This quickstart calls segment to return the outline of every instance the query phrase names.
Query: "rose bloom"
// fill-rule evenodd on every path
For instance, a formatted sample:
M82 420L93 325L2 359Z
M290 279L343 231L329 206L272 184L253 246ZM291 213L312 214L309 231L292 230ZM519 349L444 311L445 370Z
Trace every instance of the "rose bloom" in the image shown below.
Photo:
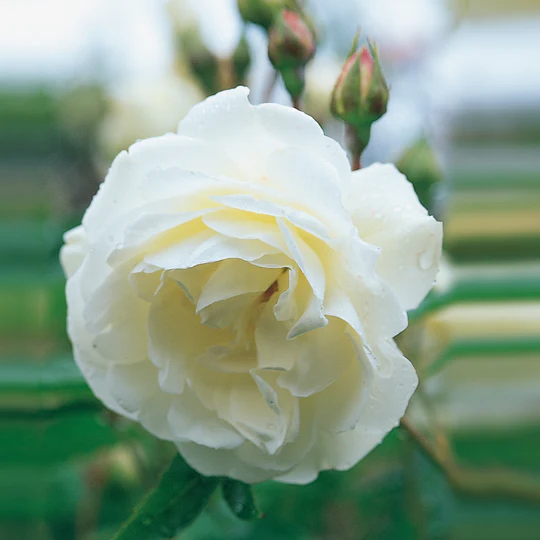
M442 229L419 203L410 183L391 165L377 165L352 173L344 149L327 137L313 119L295 109L273 104L250 105L246 87L220 93L195 106L179 125L178 132L138 142L118 155L79 227L66 233L61 258L67 277L68 327L77 363L97 397L112 410L139 423L158 437L172 441L189 464L204 475L224 475L250 483L269 479L302 484L314 480L321 469L349 469L382 440L401 418L418 381L414 369L391 339L407 326L406 310L417 306L432 286L439 264Z

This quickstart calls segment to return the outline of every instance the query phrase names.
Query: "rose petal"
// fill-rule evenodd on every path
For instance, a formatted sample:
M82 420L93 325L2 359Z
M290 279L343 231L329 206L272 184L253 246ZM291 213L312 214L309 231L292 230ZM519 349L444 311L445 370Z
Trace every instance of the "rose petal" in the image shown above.
M289 147L300 147L309 149L311 153L319 156L337 171L340 184L348 181L350 170L350 164L342 147L334 140L325 136L321 128L314 119L302 112L290 107L284 108L276 104L266 103L255 107L256 120L262 127L276 142L277 148L281 149Z
M220 332L209 328L202 324L194 312L194 308L175 281L166 277L154 298L149 312L147 328L148 334L148 356L154 365L159 368L159 384L164 392L179 394L183 392L189 367L189 362L193 363L209 347L228 343L230 338L227 332Z
M275 269L258 268L242 260L234 259L230 259L222 262L207 282L199 296L196 308L198 312L214 303L229 299L233 297L250 293L264 293L280 275Z
M228 449L237 447L244 442L244 438L228 424L218 418L215 412L205 408L191 390L187 390L180 395L173 398L167 417L169 423L177 441L182 442L192 442L212 448L221 448Z
M420 204L412 186L402 174L397 171L393 165L375 164L365 169L355 172L348 192L344 193L345 204L363 240L382 248L376 270L390 285L397 294L405 309L413 309L419 304L432 287L438 271L441 252L442 236L442 224L434 220Z
M196 266L232 258L236 258L248 261L255 260L269 253L276 253L276 250L259 241L242 241L225 237L208 230L203 230L190 235L166 248L146 255L144 259L147 263L166 269L174 270L191 268Z
M82 264L85 257L88 251L88 247L86 239L86 234L82 226L78 226L65 233L63 237L65 244L61 247L60 258L61 264L65 274L69 278L77 271Z
M291 368L280 375L277 381L280 386L290 391L293 396L306 397L321 391L336 381L347 365L356 357L350 342L345 335L346 325L334 318L326 327L317 329L301 336L292 342L296 353L296 358Z

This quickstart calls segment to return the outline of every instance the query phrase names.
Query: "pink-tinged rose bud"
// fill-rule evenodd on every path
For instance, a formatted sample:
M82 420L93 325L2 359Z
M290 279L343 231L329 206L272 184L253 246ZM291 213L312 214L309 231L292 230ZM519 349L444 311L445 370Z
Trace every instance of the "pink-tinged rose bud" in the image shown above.
M279 70L305 66L310 59L314 56L316 48L316 43L314 33L304 18L298 13L288 9L284 9L275 20L269 34L269 57L274 66Z
M276 18L269 32L269 57L273 65L282 75L285 85L292 97L296 99L302 92L305 84L304 75L304 67L314 55L316 50L316 40L314 32L305 18L300 13L284 8Z
M332 95L331 106L333 114L351 126L358 127L369 126L378 119L386 112L389 94L388 87L380 66L375 47L371 43L351 55L345 64L336 84Z
M368 42L368 46L364 46L349 57L344 66L334 88L331 100L331 108L333 115L344 121L348 127L349 146L351 151L353 168L358 169L361 165L361 156L369 141L372 124L386 113L389 94L388 87L380 66L376 48L373 43Z

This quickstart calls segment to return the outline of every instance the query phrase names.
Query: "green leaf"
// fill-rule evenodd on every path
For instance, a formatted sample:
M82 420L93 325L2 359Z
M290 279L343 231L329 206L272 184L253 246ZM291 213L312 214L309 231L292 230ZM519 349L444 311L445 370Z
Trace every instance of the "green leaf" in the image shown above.
M135 509L132 515L112 539L115 540L148 540L173 537L180 530L186 527L201 513L220 481L218 477L205 477L190 468L185 462L180 455L176 455L156 487Z
M251 486L236 480L225 478L222 483L222 490L224 498L231 511L240 519L248 521L262 517L261 513L257 507L254 499Z

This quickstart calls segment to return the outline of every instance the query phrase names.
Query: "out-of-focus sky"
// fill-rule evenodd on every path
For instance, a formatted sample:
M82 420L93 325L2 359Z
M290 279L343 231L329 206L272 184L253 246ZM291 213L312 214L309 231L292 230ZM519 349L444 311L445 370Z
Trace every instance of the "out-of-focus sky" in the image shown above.
M113 73L117 76L126 76L138 74L150 75L163 72L170 62L169 31L162 0L3 0L0 9L0 79L13 81L54 80L77 77L87 77L98 72Z
M67 78L150 76L166 71L171 62L170 31L164 8L165 0L2 0L0 23L0 81L61 80ZM445 84L441 86L441 99L446 100L459 94L461 99L479 106L501 94L506 106L512 105L505 97L515 92L520 96L519 100L539 100L540 64L537 60L540 47L540 11L538 17L528 13L520 18L490 20L465 24L457 30L437 59L436 76L445 77ZM311 0L311 10L330 27L337 24L343 29L338 36L330 36L330 41L344 41L334 45L344 47L349 43L359 20L363 30L398 55L407 53L407 48L428 46L439 41L452 24L445 3L441 0L345 0L338 2L327 0ZM477 14L481 1L468 2L470 13ZM206 12L212 0L206 0L200 7ZM209 34L217 27L209 24ZM463 78L470 79L470 84L464 84ZM223 7L230 0L221 0Z
M309 9L322 28L323 44L320 49L346 54L359 25L363 35L375 38L379 43L392 86L392 98L387 116L373 127L373 158L386 159L427 130L432 130L426 111L487 110L537 107L540 101L540 13L530 9L509 17L501 12L502 2L430 0L308 0ZM104 83L157 77L169 71L173 58L171 28L167 17L166 0L2 0L0 7L0 84L48 83L61 87L68 81L74 84L94 79ZM230 12L236 0L191 0L199 20L205 20L200 31L213 52L231 49L240 28L238 15ZM264 41L259 44L258 62L262 61L261 73L268 69ZM183 10L190 0L175 0ZM449 8L459 4L459 17ZM257 91L251 96L257 101Z

